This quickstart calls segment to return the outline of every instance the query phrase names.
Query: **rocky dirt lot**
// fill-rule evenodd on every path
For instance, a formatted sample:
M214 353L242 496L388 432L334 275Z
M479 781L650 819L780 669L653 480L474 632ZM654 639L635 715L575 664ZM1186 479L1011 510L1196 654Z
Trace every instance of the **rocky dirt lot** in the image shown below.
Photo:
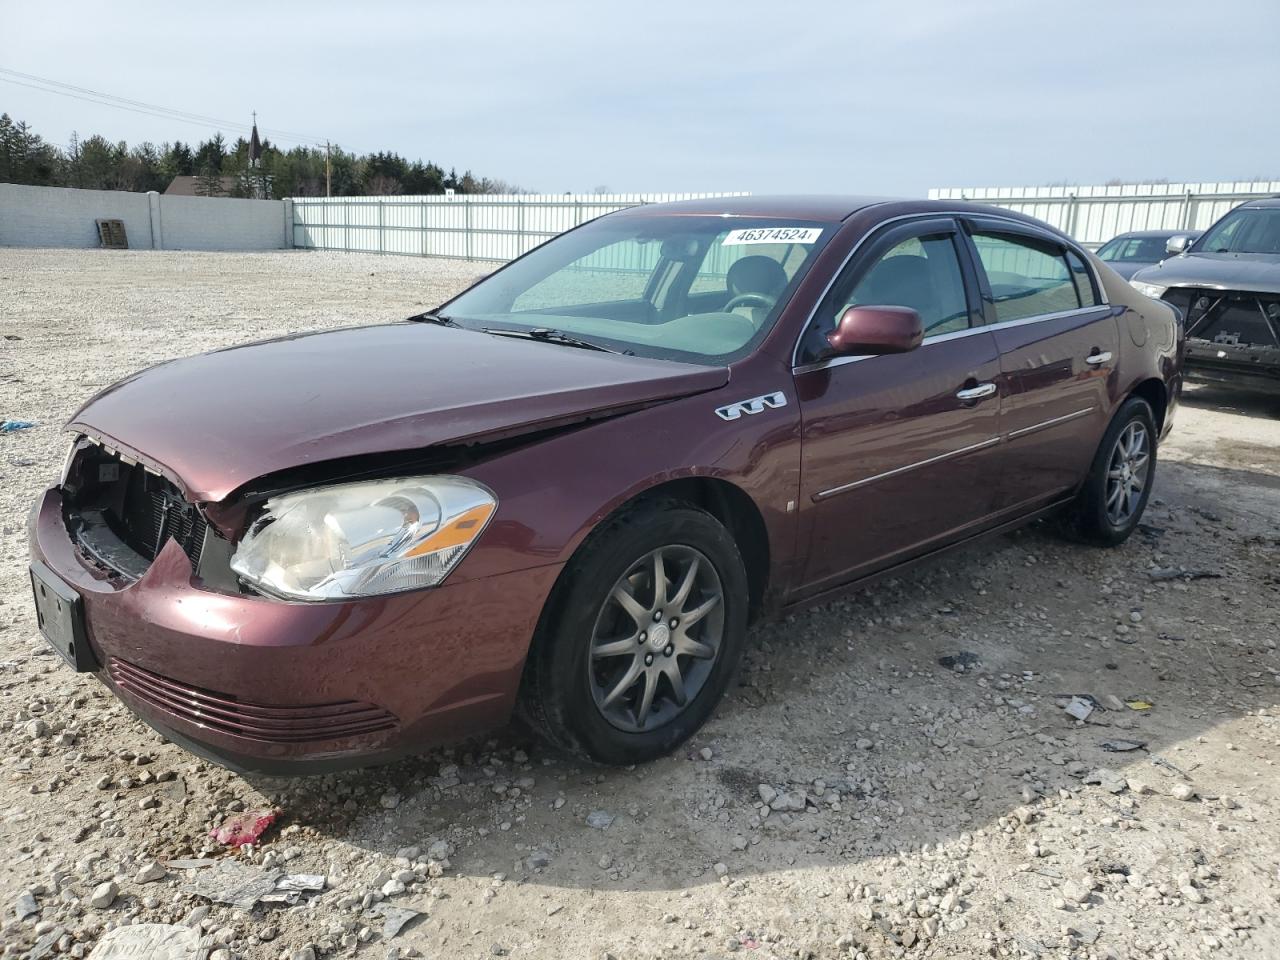
M162 741L87 676L73 675L39 638L28 593L24 512L42 487L55 479L68 441L59 425L90 392L158 360L273 334L398 317L432 305L488 268L477 265L313 253L239 254L0 250L0 417L39 421L36 428L0 436L0 956L109 955L99 944L136 944L145 924L172 924L167 945L131 955L230 958L719 958L992 957L1151 958L1280 956L1280 627L1280 403L1196 390L1179 413L1142 531L1121 548L1101 552L1061 542L1039 526L974 547L895 582L754 630L742 682L702 734L678 755L641 769L599 769L573 764L516 728L389 767L315 779L277 780L233 775ZM229 852L208 837L232 812L267 808L281 813L258 847ZM277 876L319 875L294 884L322 890L280 891ZM231 881L240 885L238 903L212 902Z

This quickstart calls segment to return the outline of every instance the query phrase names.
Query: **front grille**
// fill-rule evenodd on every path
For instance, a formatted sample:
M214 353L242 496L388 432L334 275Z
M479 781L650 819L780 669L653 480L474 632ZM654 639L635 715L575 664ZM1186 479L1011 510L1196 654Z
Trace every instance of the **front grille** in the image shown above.
M207 525L195 507L187 502L175 486L165 479L154 475L139 466L130 467L122 501L116 518L122 527L123 539L140 554L149 560L153 560L170 537L177 541L194 565L198 565Z
M394 729L399 721L392 713L370 703L350 700L303 706L274 706L243 701L236 697L188 685L162 676L119 658L111 657L108 662L108 672L118 688L151 706L201 727L243 738L274 743L297 743L335 740Z

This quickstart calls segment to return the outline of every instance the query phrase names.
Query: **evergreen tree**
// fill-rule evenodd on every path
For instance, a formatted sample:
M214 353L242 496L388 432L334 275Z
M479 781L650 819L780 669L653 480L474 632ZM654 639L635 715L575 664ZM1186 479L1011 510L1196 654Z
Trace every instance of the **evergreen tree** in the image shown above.
M221 175L237 177L236 195L317 196L325 195L326 150L315 146L298 146L284 152L268 141L262 141L261 164L250 176L247 141L241 136L230 147L221 132L194 146L178 141L157 146L147 141L130 148L124 141L114 142L96 134L82 140L73 130L66 150L53 146L7 114L0 114L0 182L137 191L163 191L176 176L199 176L197 191L206 196L225 195ZM399 194L434 195L451 188L460 193L517 193L519 188L498 180L474 176L469 170L460 175L431 162L411 161L390 150L356 156L335 146L330 153L332 193L336 196Z

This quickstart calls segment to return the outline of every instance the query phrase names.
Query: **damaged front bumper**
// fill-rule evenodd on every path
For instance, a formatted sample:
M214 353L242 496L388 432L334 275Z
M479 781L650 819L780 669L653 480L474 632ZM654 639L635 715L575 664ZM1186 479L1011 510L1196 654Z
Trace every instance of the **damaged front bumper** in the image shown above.
M93 671L132 711L171 740L227 767L279 774L317 772L378 762L500 725L509 717L535 622L560 568L552 565L401 594L333 603L295 603L209 589L194 578L191 558L171 538L137 580L111 575L84 553L67 531L60 489L47 490L31 514L30 557L79 595Z
M1280 347L1259 347L1192 338L1187 341L1184 368L1185 377L1193 382L1210 383L1268 393L1280 394Z
M1186 318L1184 369L1187 379L1264 392L1280 392L1280 293L1184 288L1171 288L1163 297L1180 310Z

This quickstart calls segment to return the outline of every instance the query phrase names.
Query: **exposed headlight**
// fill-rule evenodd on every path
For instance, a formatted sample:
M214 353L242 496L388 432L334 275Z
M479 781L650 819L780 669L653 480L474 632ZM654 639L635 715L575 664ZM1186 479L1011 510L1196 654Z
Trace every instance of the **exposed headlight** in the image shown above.
M1149 283L1137 280L1130 280L1130 285L1139 292L1153 299L1159 299L1167 289L1167 285L1161 285Z
M482 485L460 477L437 476L340 484L272 497L237 547L231 561L232 570L262 592L285 599L321 601L387 594L437 585L455 568L496 511L497 499Z

